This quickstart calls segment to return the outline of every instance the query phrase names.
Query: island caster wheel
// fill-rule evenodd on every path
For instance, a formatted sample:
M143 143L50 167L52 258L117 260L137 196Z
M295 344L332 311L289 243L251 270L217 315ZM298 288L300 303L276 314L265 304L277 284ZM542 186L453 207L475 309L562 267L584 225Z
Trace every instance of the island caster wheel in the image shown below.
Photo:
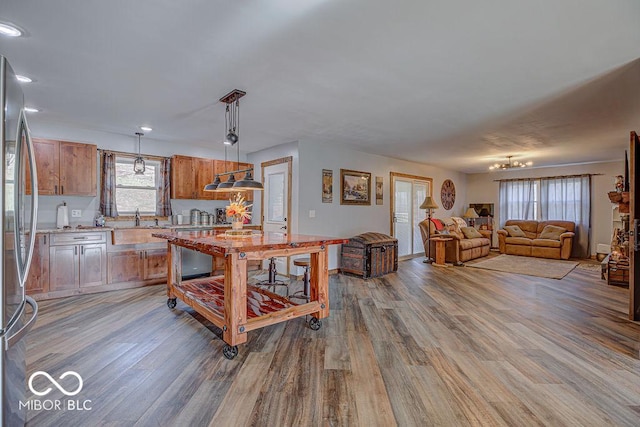
M223 353L224 357L230 360L234 359L238 354L238 347L236 346L231 346L227 344L225 344L223 348Z
M167 303L168 308L172 309L176 307L177 303L177 299L175 298L168 298Z
M316 331L320 329L322 325L322 322L318 319L314 317L311 317L310 321L309 319L309 326L312 330Z

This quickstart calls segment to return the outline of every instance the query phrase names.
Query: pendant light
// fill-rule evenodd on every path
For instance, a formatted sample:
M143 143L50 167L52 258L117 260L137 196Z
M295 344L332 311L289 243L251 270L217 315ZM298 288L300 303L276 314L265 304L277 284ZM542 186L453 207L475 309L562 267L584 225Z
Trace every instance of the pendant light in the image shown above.
M236 89L223 97L219 100L226 103L225 116L225 120L227 127L224 144L225 146L232 146L238 144L236 149L238 154L237 156L239 165L239 99L247 93ZM228 180L218 185L217 189L220 191L230 191L236 182L235 175L232 171L227 179ZM225 160L225 167L226 165L226 158Z
M134 133L138 136L138 156L134 161L134 169L135 175L144 175L146 169L144 160L141 155L140 146L140 139L144 134L140 132L138 132Z
M253 168L248 169L227 172L216 174L214 181L208 184L204 187L204 191L219 191L223 192L230 191L240 191L263 190L263 186L261 183L254 181L252 176ZM221 98L220 101L226 104L225 113L225 138L224 142L225 148L225 169L227 162L227 147L236 145L237 157L237 164L239 168L239 99L247 93L237 89L235 89ZM245 175L242 180L236 181L235 174L245 172ZM230 175L225 182L221 182L221 175Z

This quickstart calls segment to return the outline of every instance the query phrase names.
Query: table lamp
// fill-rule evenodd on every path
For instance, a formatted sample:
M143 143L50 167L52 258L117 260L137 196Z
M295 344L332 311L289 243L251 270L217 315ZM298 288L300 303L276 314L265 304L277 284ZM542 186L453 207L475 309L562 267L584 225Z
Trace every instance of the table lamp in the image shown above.
M475 219L479 217L477 213L474 208L471 207L467 209L467 210L463 216L463 218L467 218L469 221L469 226L474 227L475 225Z
M430 233L431 227L431 220L432 210L440 207L435 202L430 195L426 197L422 204L418 207L421 209L426 209L427 213L428 225L428 234L427 255L427 259L423 262L428 263L433 263L433 260L430 255L430 247L431 249L430 241L431 231Z

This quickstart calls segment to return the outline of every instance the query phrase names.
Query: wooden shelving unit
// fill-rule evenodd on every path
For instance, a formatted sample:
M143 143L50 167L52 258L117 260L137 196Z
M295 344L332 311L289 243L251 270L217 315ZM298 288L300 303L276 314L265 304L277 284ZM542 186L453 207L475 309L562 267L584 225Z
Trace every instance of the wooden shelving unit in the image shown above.
M629 273L630 269L629 252L629 196L629 192L622 192L612 191L608 193L609 200L616 205L620 218L621 228L614 227L611 246L612 246L612 253L607 256L603 261L603 279L606 279L608 285L624 286L629 286Z

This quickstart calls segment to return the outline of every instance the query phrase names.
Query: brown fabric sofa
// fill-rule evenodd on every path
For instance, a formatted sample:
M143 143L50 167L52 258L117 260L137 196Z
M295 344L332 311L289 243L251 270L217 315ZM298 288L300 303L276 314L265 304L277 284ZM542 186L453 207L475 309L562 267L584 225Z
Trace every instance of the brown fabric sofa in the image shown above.
M575 234L575 223L568 221L554 220L544 221L522 220L507 220L505 226L517 225L524 233L526 237L511 237L506 229L501 229L497 231L499 243L499 249L501 254L508 254L515 255L557 259L569 259L571 254L573 238ZM541 239L540 236L546 225L552 225L564 228L567 231L559 235L559 240L545 239Z
M491 241L485 237L468 239L456 233L445 235L453 240L445 242L445 262L452 263L457 266L461 266L464 262L488 255L490 251ZM425 218L419 225L426 255L428 253L427 248L427 233L430 233L432 237L439 236L443 236L436 229L433 223L429 224L429 220ZM435 258L435 242L431 241L431 257ZM448 230L455 229L455 226L447 226ZM447 218L443 222L448 223Z

